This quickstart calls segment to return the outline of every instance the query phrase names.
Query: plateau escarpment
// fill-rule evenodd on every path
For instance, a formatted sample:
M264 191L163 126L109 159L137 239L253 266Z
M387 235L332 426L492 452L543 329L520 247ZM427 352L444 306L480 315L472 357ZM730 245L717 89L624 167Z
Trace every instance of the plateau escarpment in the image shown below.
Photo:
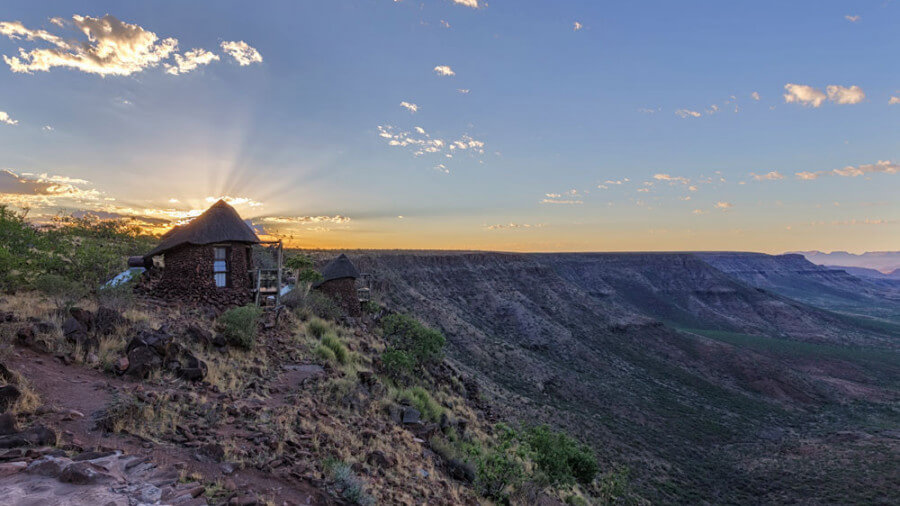
M898 440L876 428L891 418L889 405L899 399L900 364L896 352L900 330L885 320L872 325L753 285L696 254L412 254L364 253L353 259L375 276L374 290L389 307L417 315L448 335L448 354L461 368L478 378L495 407L504 417L544 421L578 434L591 443L608 465L627 464L642 495L656 501L713 500L719 502L810 497L824 502L861 497L868 490L883 490L884 474L873 470L896 459ZM803 494L811 469L824 480L841 472L840 457L862 458L859 481ZM846 442L834 445L823 440L848 429L865 432L868 443ZM821 445L815 458L802 455L777 456L781 450L812 442ZM889 452L876 454L872 442Z

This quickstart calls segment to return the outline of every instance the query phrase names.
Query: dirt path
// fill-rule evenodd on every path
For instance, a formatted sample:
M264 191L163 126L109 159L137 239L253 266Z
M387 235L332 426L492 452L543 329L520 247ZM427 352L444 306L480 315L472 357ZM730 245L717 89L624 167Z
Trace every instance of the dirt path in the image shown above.
M251 491L278 504L334 504L329 495L306 481L292 477L277 476L255 469L239 469L229 473L227 467L217 462L201 461L196 458L197 449L173 444L151 442L138 437L125 434L112 434L96 429L92 414L103 409L111 399L115 390L153 389L142 383L112 376L78 365L66 365L51 355L40 354L29 349L18 348L6 362L9 367L18 371L29 380L40 396L45 408L38 411L40 421L58 428L61 435L61 444L77 445L86 449L111 449L122 450L128 454L145 456L161 467L181 468L186 475L201 474L205 482L222 482L229 488L242 492ZM284 391L318 371L304 368L288 370L278 383ZM276 403L284 397L278 396Z

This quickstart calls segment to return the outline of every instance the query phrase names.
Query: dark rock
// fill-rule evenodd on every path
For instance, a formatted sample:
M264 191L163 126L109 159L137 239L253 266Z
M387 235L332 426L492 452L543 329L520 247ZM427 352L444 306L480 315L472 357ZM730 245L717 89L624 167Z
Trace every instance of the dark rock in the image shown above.
M59 476L59 481L65 483L69 483L81 485L96 484L109 484L119 481L117 477L111 474L104 468L89 461L83 461L81 462L75 462L66 467Z
M224 448L219 444L212 443L201 446L197 454L202 462L204 460L210 461L220 462L225 459L225 453Z
M10 435L19 432L17 424L17 420L15 416L11 413L4 413L0 415L0 436Z
M83 325L86 331L91 331L94 327L94 315L89 311L78 307L74 307L69 310L70 315Z
M439 424L440 428L442 431L446 429L451 426L451 422L448 415L447 416L446 412L442 412L440 418Z
M421 414L417 409L408 406L403 408L402 412L402 416L401 420L403 424L416 424L421 422L420 418Z
M114 451L86 451L72 457L72 461L82 461L98 459L114 455L117 453Z
M49 334L54 332L57 328L55 324L51 322L43 321L39 321L33 325L35 332L43 334Z
M402 416L401 409L397 406L392 404L387 408L389 415L391 419L394 423L398 424L402 423Z
M113 334L119 326L126 324L128 322L121 313L111 308L101 306L97 311L94 321L96 329L101 335L107 336Z
M141 378L146 378L153 371L162 367L162 361L159 355L150 346L138 346L130 350L127 357L128 363L127 374Z
M33 325L29 325L24 327L19 328L16 333L16 338L22 343L27 345L33 342L35 338L35 329Z
M19 321L18 317L13 313L11 312L3 312L1 313L0 314L0 322L6 322L10 323Z
M118 359L115 364L115 369L118 374L124 374L129 367L130 363L128 357L123 356Z
M140 336L143 341L157 352L161 356L166 357L170 355L170 348L174 341L173 337L169 334L161 331L147 331Z
M16 403L21 396L20 390L15 385L7 385L0 388L0 413L4 413Z
M471 464L455 459L446 460L446 467L449 475L454 479L468 483L474 482L475 478L475 469Z
M57 441L57 436L54 431L43 426L36 426L19 433L5 436L0 436L0 449L15 448L26 446L42 446L55 445Z
M397 463L396 458L385 454L382 450L376 450L369 453L366 458L366 462L377 467L387 469L394 467Z
M190 353L187 353L184 365L179 372L179 376L190 381L200 381L204 379L208 371L207 364Z
M88 329L81 321L74 317L70 317L62 324L62 331L66 340L72 343L80 343L88 339Z
M58 477L66 467L72 463L72 460L64 457L59 457L46 455L31 462L27 467L26 472L43 476L52 477Z
M0 363L0 379L8 383L15 383L16 377L4 364Z
M185 330L185 335L194 342L207 346L211 344L213 340L212 332L192 323Z
M226 337L222 334L216 334L212 339L211 343L215 346L221 348L227 346L227 341Z

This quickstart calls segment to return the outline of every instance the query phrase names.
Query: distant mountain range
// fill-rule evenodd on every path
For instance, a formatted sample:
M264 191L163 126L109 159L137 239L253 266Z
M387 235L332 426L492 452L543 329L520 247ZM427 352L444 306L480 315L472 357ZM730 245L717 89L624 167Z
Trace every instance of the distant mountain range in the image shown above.
M837 267L859 268L877 271L884 274L888 274L895 279L900 279L900 251L868 252L856 254L840 251L828 253L817 251L802 251L797 253L803 255L809 261L816 264ZM848 270L851 274L869 277L879 277L874 273L867 273L863 271L852 272Z

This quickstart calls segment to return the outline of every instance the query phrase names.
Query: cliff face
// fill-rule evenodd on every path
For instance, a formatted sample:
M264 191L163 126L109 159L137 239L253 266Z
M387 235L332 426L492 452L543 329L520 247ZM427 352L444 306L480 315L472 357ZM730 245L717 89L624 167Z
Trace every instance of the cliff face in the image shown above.
M875 406L898 397L900 328L888 324L861 326L854 320L752 285L743 278L751 271L764 279L790 279L805 268L796 258L723 256L714 258L696 254L412 254L364 253L353 257L361 271L374 274L374 292L386 306L415 315L448 335L448 355L463 370L475 376L500 414L511 418L546 422L566 429L591 442L606 463L627 463L638 485L651 498L662 501L685 500L672 487L723 500L742 500L742 494L764 494L769 470L751 469L749 461L771 450L759 434L786 434L784 427L804 427L790 434L798 440L807 435L806 423L849 402ZM794 465L782 480L803 480L802 466ZM837 430L845 416L834 415L835 425L816 430ZM824 272L816 283L843 276ZM716 261L731 273L712 266Z

